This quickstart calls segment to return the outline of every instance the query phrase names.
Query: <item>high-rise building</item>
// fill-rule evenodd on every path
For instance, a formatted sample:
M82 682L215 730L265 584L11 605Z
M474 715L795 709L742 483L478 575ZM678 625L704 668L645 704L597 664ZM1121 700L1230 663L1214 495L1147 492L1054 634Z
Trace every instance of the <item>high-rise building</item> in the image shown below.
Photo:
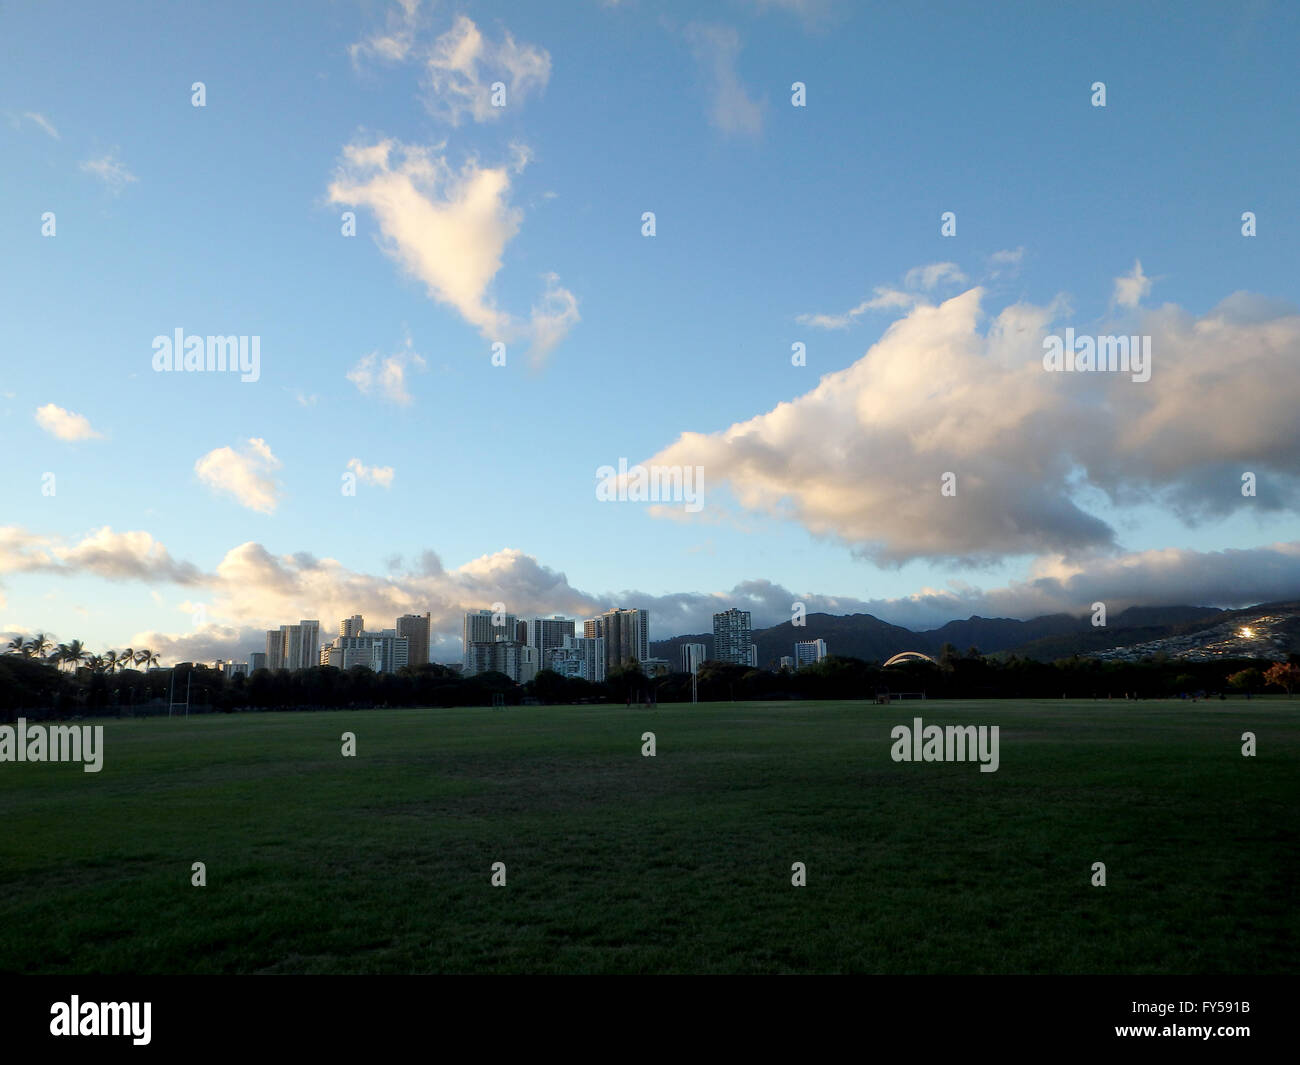
M732 608L724 612L713 615L714 653L714 660L741 665L753 665L751 660L752 634L750 612Z
M568 643L564 646L550 649L546 654L545 668L569 678L580 678L582 673L582 655L576 645L576 638L573 644Z
M267 668L267 663L268 655L264 652L251 652L249 655L249 670L250 674L259 669Z
M489 610L472 610L465 613L464 634L464 644L496 644L501 641L514 642L516 634L515 624L518 620L514 614L496 614Z
M280 626L281 638L282 668L293 670L300 668L302 645L302 632L300 626L288 625Z
M277 670L284 668L283 647L283 637L282 630L266 630L266 669Z
M570 636L564 636L562 646L547 651L546 667L565 676L578 678L600 684L606 679L604 637L593 638Z
M582 656L583 670L581 674L582 678L593 683L603 683L606 679L606 659L605 642L603 636L589 638L584 636L575 641Z
M758 667L758 649L756 644L751 643L748 657L749 661L748 663L751 667L756 668Z
M534 618L527 621L527 644L537 649L540 663L546 663L548 654L552 650L563 647L565 638L575 636L575 620L556 615L549 618Z
M584 638L603 638L603 619L599 618L584 620L583 627L583 634Z
M537 648L524 644L519 647L518 668L517 674L514 678L517 683L527 683L534 680L539 670L540 654Z
M301 632L300 668L315 668L318 664L320 640L320 620L300 620L298 627Z
M378 673L392 673L409 664L409 641L407 637L399 635L396 629L387 629L377 634L369 634L372 639L372 655L371 668Z
M409 641L407 637L398 635L394 628L379 632L362 632L354 635L337 637L320 650L320 664L346 670L359 666L366 667L378 673L388 673L395 672L408 664L409 650Z
M427 612L423 615L404 615L396 619L396 634L407 638L409 645L408 665L421 666L429 663L429 646L431 614Z
M779 660L779 669L783 671L793 671L795 668L795 659L791 656L781 656Z
M812 641L796 642L794 646L795 653L794 657L795 663L795 668L800 668L820 661L828 655L826 641L820 638Z
M362 615L358 614L342 620L339 626L339 636L359 636L364 630L364 620Z
M293 670L311 668L319 664L319 620L301 620L297 625L284 625L280 627L281 640L280 644L282 668Z
M607 675L615 669L633 660L640 662L649 657L648 610L639 608L616 608L601 614L599 631L605 642L606 666ZM584 624L584 635L587 630Z
M463 631L463 651L464 675L468 677L479 670L471 670L470 648L473 644L504 642L516 643L518 634L517 617L512 614L495 614L491 609L465 613Z
M700 664L704 661L707 652L705 644L697 642L683 644L680 649L682 672L693 674L697 674Z
M463 625L463 643L466 647L475 643L495 643L496 629L493 624L494 613L488 609L465 613Z
M493 671L502 673L518 684L522 674L532 679L537 670L535 650L515 641L502 640L493 642L475 642L470 644L466 651L462 675L467 677Z
M321 664L345 670L358 666L373 668L373 657L374 635L364 633L337 637L323 649Z

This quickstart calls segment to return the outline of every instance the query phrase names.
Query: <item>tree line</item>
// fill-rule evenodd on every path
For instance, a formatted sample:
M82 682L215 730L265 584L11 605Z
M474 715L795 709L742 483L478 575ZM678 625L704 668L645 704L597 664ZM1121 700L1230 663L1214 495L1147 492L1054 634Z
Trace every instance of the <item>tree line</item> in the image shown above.
M184 663L168 669L147 669L158 658L151 651L130 649L77 659L58 649L64 647L75 656L80 642L41 649L39 638L12 642L0 661L0 714L11 720L22 713L30 718L164 713L188 703L190 712L398 707L440 707L585 703L638 704L691 702L693 689L700 702L758 700L874 699L899 693L923 693L929 698L1147 698L1235 696L1300 691L1300 657L1284 663L1248 659L1189 662L1158 656L1134 663L1075 657L1048 663L1012 656L983 656L975 647L962 654L948 644L937 662L911 661L889 666L834 654L796 671L775 672L713 661L703 662L693 684L689 673L664 673L649 678L631 661L598 684L544 670L524 685L494 671L469 677L438 663L378 674L366 667L266 671L231 676L204 665Z
M61 670L68 669L75 673L82 666L96 673L112 673L140 666L146 669L159 666L159 656L151 650L127 648L120 651L110 649L100 654L91 654L80 639L55 645L42 633L37 633L31 637L14 636L6 646L5 653L41 662Z

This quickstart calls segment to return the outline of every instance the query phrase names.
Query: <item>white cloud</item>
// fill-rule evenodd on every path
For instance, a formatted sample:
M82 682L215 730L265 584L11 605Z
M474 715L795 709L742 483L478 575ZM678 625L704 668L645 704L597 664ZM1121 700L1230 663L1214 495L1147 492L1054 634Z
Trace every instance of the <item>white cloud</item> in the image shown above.
M409 275L424 283L432 299L450 306L487 339L505 341L530 334L534 343L533 361L540 361L578 319L575 296L560 286L554 274L546 275L547 288L530 322L521 323L495 306L488 289L502 265L505 248L518 232L524 213L509 203L512 174L527 165L528 151L516 144L512 165L489 168L469 162L456 172L432 149L383 140L370 144L355 143L345 147L343 161L328 191L331 202L367 206L378 220L384 250Z
M251 541L230 550L217 568L211 613L213 621L248 629L254 634L289 617L320 618L331 629L338 618L358 613L380 619L429 610L448 659L459 656L459 633L464 612L500 601L520 615L562 612L589 616L608 605L570 587L564 575L542 565L534 558L510 548L477 558L455 569L445 569L435 554L427 551L414 567L380 575L351 571L333 559L319 559L305 552L274 556L260 544Z
M647 595L635 590L591 595L571 586L564 574L515 549L500 550L447 571L433 552L426 552L418 567L380 575L357 572L302 552L277 557L253 541L228 551L212 581L210 623L191 633L138 632L127 642L160 650L165 660L246 659L247 652L263 648L265 630L291 618L317 618L330 631L337 619L357 613L385 620L405 613L430 611L435 660L458 660L463 613L499 602L518 615L559 613L583 619L615 605L637 605L650 611L653 638L708 630L712 614L733 605L752 612L756 628L789 620L791 602L802 601L810 613L869 613L893 623L921 629L972 615L1025 618L1059 612L1082 616L1098 598L1114 613L1133 605L1185 604L1231 606L1300 597L1300 542L1216 552L1175 550L1088 557L1071 565L1047 557L1022 580L985 590L960 585L945 589L925 588L910 596L872 600L789 589L767 580L745 580L728 590Z
M115 148L102 156L84 161L80 165L82 171L91 174L103 182L112 193L119 194L128 184L136 182L138 178L117 158L117 149Z
M545 88L551 73L551 58L544 49L517 43L507 30L500 42L494 43L485 38L472 19L458 14L452 27L435 42L426 59L425 80L429 93L427 104L431 112L456 126L468 115L478 123L497 119L510 107ZM491 85L498 80L506 86L506 107L493 107L491 101Z
M510 203L512 175L521 173L532 157L527 146L511 143L509 165L483 166L473 157L458 168L449 164L443 145L425 147L384 139L346 145L328 191L330 202L368 207L377 219L383 249L408 275L424 283L431 298L453 308L486 339L505 342L528 337L534 364L540 364L579 319L576 298L552 273L530 319L521 321L496 306L489 289L501 268L506 247L519 231L524 212ZM462 14L437 39L427 40L418 0L405 0L388 14L387 29L351 47L353 58L368 55L394 62L418 61L423 67L422 82L430 112L456 126L468 117L479 123L494 120L547 86L552 62L545 49L517 42L507 29L495 41L484 34L473 20ZM493 85L504 85L506 107L493 107Z
M374 33L363 41L352 44L349 48L349 54L355 64L361 56L368 56L390 62L401 62L407 59L415 46L416 35L420 25L419 12L420 0L399 0L386 16L386 30Z
M989 263L994 266L1008 267L1017 266L1022 262L1025 250L1024 246L1019 246L1014 249L1005 249L994 252L989 257Z
M796 321L817 328L830 330L847 328L869 310L905 310L917 305L928 305L928 301L921 293L930 292L945 283L965 284L967 277L954 262L942 262L914 268L908 271L902 283L908 291L890 286L876 286L872 297L863 301L843 314L804 313L796 316Z
M443 158L429 150L385 140L372 145L351 144L344 149L344 163L329 188L330 202L361 205L373 210L385 242L384 249L410 275L424 282L432 298L452 306L465 320L487 334L504 331L506 324L503 315L492 306L486 290L500 268L505 245L517 234L523 213L507 204L511 178L505 167L485 168L469 163L454 173ZM400 156L400 162L389 162L393 154Z
M436 659L457 659L463 612L502 602L518 616L561 614L584 619L618 604L648 608L655 637L708 630L712 613L732 605L751 611L757 628L788 620L791 601L802 601L810 613L870 613L896 624L923 628L970 615L1023 618L1060 612L1083 615L1098 598L1114 613L1132 605L1186 604L1232 606L1300 597L1300 541L1207 552L1179 548L1110 555L1082 552L1069 559L1047 553L1033 562L1024 578L987 590L956 584L892 599L865 599L789 589L767 580L746 580L727 590L649 595L633 589L593 594L573 587L564 574L515 549L502 549L448 570L433 551L424 551L409 567L397 558L384 574L361 573L303 551L276 556L254 541L230 549L212 574L175 559L145 531L115 533L107 526L72 542L12 527L0 527L0 573L33 572L202 587L207 622L191 632L136 632L124 643L156 649L165 661L246 658L247 652L264 647L264 631L291 618L318 618L331 631L337 619L359 613L378 620L428 610L432 616Z
M31 533L17 526L0 527L0 572L43 572L72 574L84 572L114 580L132 579L190 584L200 582L204 577L193 564L172 559L165 547L143 531L116 533L106 525L74 542Z
M270 515L279 503L280 490L270 473L282 465L262 438L251 438L239 452L229 447L217 448L199 458L195 464L195 470L201 481L212 489L231 496L244 507Z
M422 80L426 108L436 117L458 127L467 117L478 123L493 121L547 86L551 71L551 57L545 49L518 42L504 29L499 40L488 39L472 19L460 13L448 29L432 41L422 38L427 20L421 19L418 0L404 0L388 14L385 29L349 47L354 63L363 55L394 63L416 61L423 65ZM498 82L505 86L505 107L492 105L492 85Z
M35 413L35 419L41 428L58 439L66 441L76 441L102 438L102 434L94 430L86 417L69 411L50 403L38 408Z
M373 352L361 358L355 366L345 375L364 395L377 395L390 402L405 406L413 401L408 389L406 377L408 368L425 369L426 363L422 357L411 350L411 340L407 338L405 349L381 360L377 353Z
M1199 319L1171 306L1145 315L1138 331L1152 336L1152 381L1142 384L1121 373L1060 374L1044 372L1042 342L1060 308L1017 304L1004 308L981 333L983 291L978 287L936 306L919 304L851 366L822 378L814 390L718 433L687 433L645 463L704 466L711 486L727 485L743 509L797 521L817 535L838 538L863 555L889 564L922 557L980 559L1115 549L1115 532L1077 501L1084 486L1099 490L1118 504L1159 501L1190 522L1240 507L1240 472L1253 470L1268 487L1251 503L1257 510L1294 508L1300 499L1300 376L1300 318L1235 296ZM957 474L957 496L940 495L940 476Z
M885 310L906 309L920 302L925 302L918 296L885 286L876 286L873 297L860 303L843 314L801 314L795 317L799 323L823 329L844 329L851 325L868 310Z
M841 315L815 313L806 313L796 316L797 322L818 328L830 330L847 328L858 317L868 309L868 305L865 301Z
M539 303L533 306L529 330L531 337L530 357L535 365L540 364L580 320L577 300L573 293L559 285L559 277L552 273L544 276L546 288Z
M364 483L368 483L390 488L394 478L395 472L393 467L367 467L358 458L353 458L348 461L346 468L355 473L358 479Z
M1136 308L1140 303L1150 292L1152 280L1144 275L1140 261L1135 261L1135 266L1130 274L1121 276L1115 279L1114 288L1114 300L1118 305L1128 308Z
M913 268L906 273L904 280L905 286L911 289L919 289L925 291L932 291L942 283L946 282L961 284L967 282L967 277L954 262L941 262Z
M49 119L41 113L33 112L25 112L24 117L37 125L52 138L59 141L61 138L57 129Z
M726 134L759 135L763 126L763 106L751 97L740 78L737 65L741 44L738 32L732 27L691 23L686 27L685 35L700 69L707 81L711 95L709 117L712 124Z
M1095 601L1103 601L1112 615L1133 606L1187 605L1239 607L1300 597L1300 541L1206 552L1182 548L1159 549L1108 556L1096 555L1080 556L1069 562L1055 555L1036 560L1027 577L993 589L957 588L946 590L927 589L910 596L866 603L866 610L894 623L912 627L941 625L949 620L970 616L1027 618L1056 613L1085 614Z

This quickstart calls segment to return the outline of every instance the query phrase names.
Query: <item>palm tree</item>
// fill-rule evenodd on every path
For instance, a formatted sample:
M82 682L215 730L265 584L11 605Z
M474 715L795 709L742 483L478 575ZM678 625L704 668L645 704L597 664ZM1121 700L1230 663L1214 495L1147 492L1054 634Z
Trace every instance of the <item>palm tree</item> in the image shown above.
M81 663L85 661L87 657L83 642L77 638L64 645L59 646L64 649L60 657L62 661L70 663L74 674Z
M110 649L102 655L104 668L107 673L111 674L115 671L117 663L117 651Z
M146 670L150 667L159 665L160 661L159 656L155 653L148 649L142 649L137 651L135 656L137 664L142 665Z
M117 662L117 668L123 671L132 667L135 660L135 650L129 647L119 654Z
M103 656L99 655L90 655L86 661L87 666L95 673L101 672L105 667L105 660Z
M36 634L27 643L23 652L29 657L38 658L43 659L51 648L51 642L42 631Z
M5 650L6 654L25 654L26 642L23 636L17 634L9 642Z

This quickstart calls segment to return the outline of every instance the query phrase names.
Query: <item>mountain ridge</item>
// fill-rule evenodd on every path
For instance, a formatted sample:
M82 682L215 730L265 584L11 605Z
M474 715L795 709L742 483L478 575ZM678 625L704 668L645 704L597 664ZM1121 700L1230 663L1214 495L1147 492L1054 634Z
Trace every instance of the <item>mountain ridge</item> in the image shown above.
M1189 605L1132 606L1109 617L1107 626L1092 626L1092 615L1047 614L1028 619L972 617L952 620L934 629L916 630L888 623L871 614L807 614L801 627L789 621L753 631L760 668L776 668L781 656L794 656L794 643L824 638L830 654L881 662L902 651L918 651L936 657L948 642L964 653L973 646L984 654L1012 654L1044 661L1181 637L1238 619L1249 619L1270 611L1274 613L1300 612L1300 602L1282 601L1235 609ZM712 655L712 634L685 634L651 642L651 656L668 659L674 672L681 669L680 646L693 641L706 644L706 658Z

